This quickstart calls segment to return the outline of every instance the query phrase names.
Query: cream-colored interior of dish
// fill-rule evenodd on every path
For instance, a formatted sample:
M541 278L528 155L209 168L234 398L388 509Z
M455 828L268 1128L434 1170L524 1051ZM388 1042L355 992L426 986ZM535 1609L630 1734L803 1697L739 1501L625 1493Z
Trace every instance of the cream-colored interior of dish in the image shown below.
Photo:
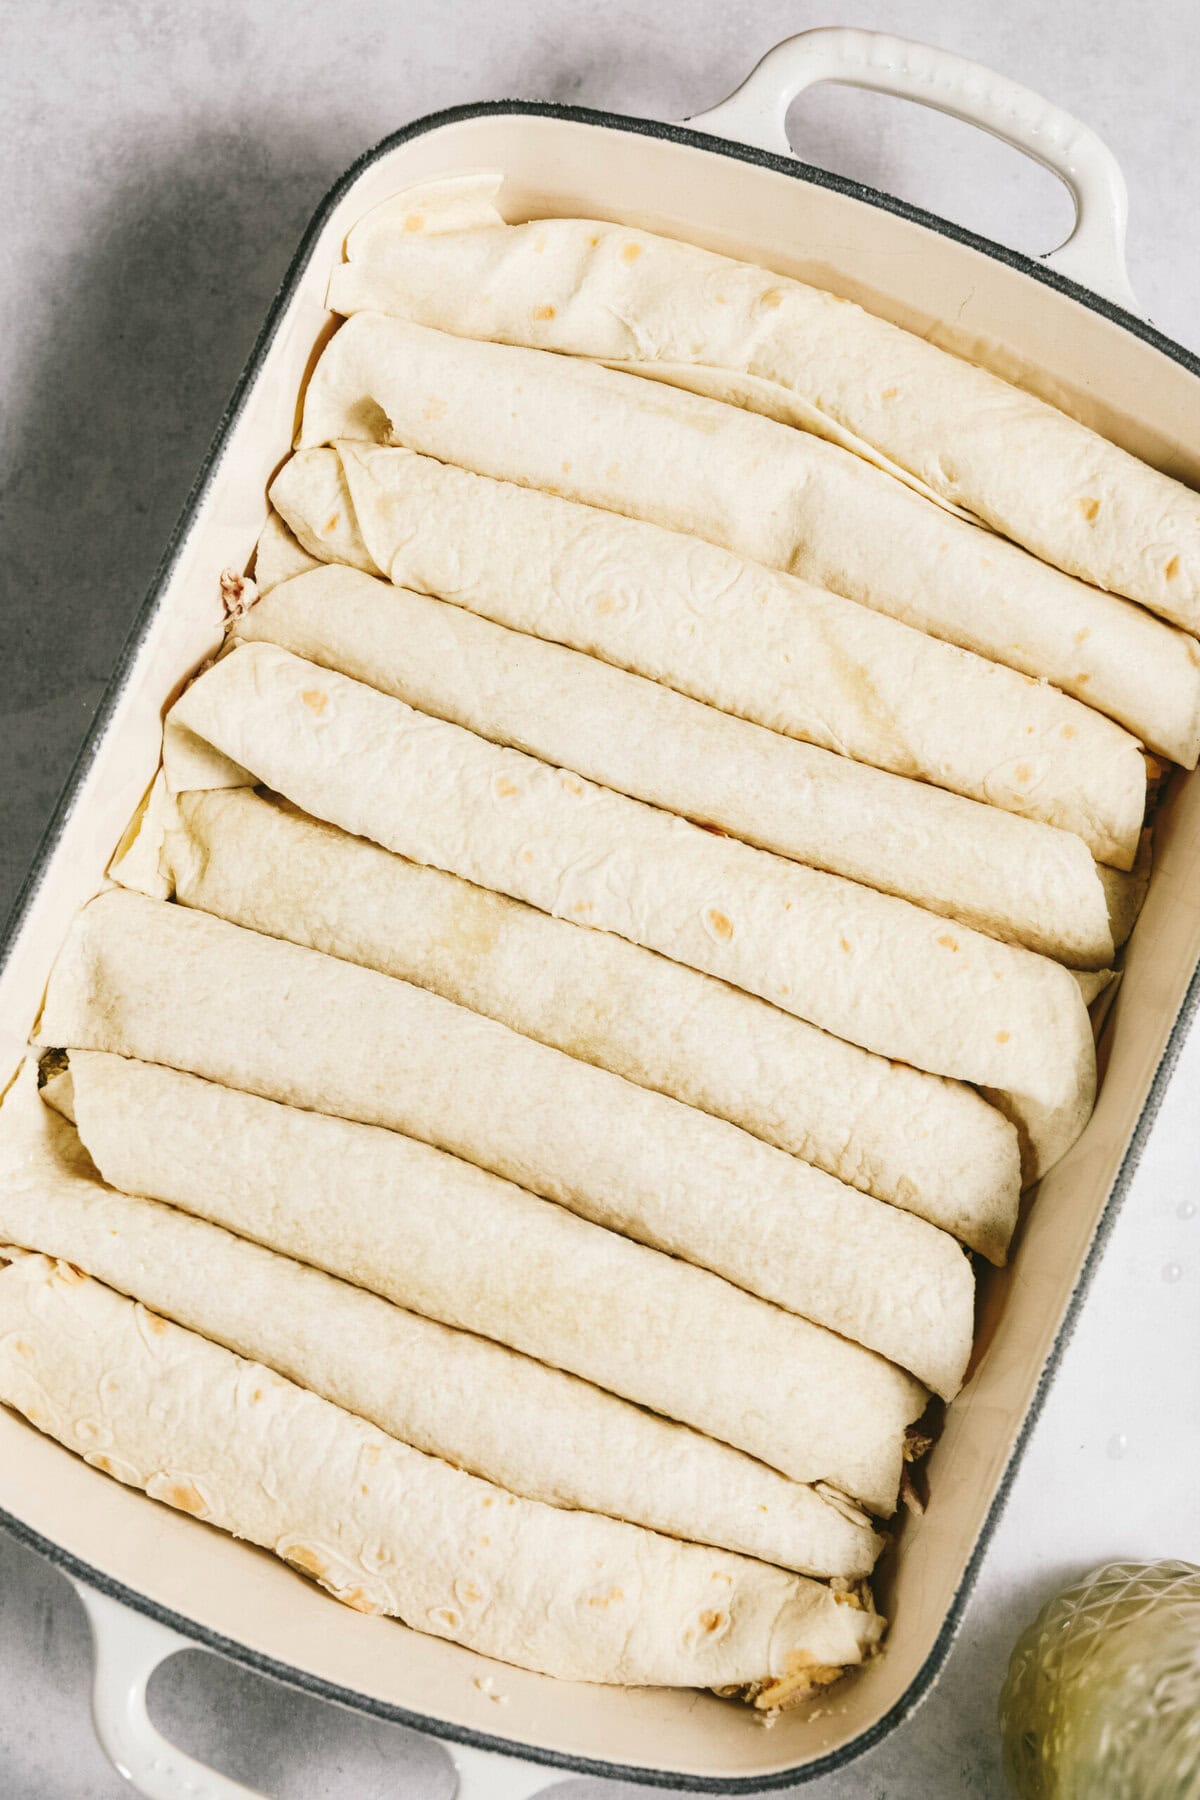
M1007 1272L986 1274L974 1372L929 1463L930 1505L879 1572L880 1606L896 1620L885 1656L837 1688L820 1712L782 1717L770 1734L722 1702L693 1695L579 1688L488 1664L465 1650L339 1611L272 1560L122 1490L7 1414L0 1416L0 1506L52 1544L203 1628L345 1691L511 1741L633 1767L753 1780L833 1752L897 1706L929 1655L959 1587L1200 953L1200 922L1192 902L1200 861L1200 799L1194 783L1177 783L1158 819L1155 874L1106 1025L1100 1103L1082 1139L1044 1181ZM209 488L93 765L14 946L0 992L3 1084L15 1068L55 951L75 910L103 883L103 869L155 771L163 706L219 641L223 618L212 570L246 567L265 516L264 486L287 453L295 421L294 396L327 325L322 304L326 272L352 222L398 187L457 169L504 166L508 216L592 214L673 233L832 288L1029 386L1168 472L1196 483L1200 466L1185 446L1196 403L1196 380L1128 332L997 262L888 214L721 154L563 121L496 117L452 123L389 152L359 179L322 232Z

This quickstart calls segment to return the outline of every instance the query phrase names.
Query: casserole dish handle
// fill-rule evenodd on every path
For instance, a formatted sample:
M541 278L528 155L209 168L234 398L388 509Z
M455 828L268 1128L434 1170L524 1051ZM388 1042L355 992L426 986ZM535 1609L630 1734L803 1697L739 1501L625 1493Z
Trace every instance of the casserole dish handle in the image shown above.
M79 1581L72 1581L90 1621L94 1648L92 1714L100 1745L117 1770L145 1800L269 1800L266 1796L201 1764L169 1743L151 1722L146 1705L147 1686L156 1668L179 1651L197 1647L192 1640ZM545 1786L561 1778L558 1772L472 1746L443 1741L458 1776L454 1800L530 1800Z
M778 154L792 154L786 130L787 107L805 89L825 81L874 90L921 103L983 129L1040 162L1063 181L1075 202L1075 224L1064 244L1042 259L1051 269L1078 282L1140 318L1146 317L1130 286L1125 258L1128 199L1124 177L1114 154L1093 130L1037 93L984 66L941 49L886 34L847 27L828 27L806 31L781 42L766 54L743 83L720 105L686 122L700 130Z

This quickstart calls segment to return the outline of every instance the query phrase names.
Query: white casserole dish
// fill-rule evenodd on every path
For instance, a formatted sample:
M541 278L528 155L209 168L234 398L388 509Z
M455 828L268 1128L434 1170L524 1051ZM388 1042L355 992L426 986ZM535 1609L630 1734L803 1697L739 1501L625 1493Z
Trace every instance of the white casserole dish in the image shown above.
M69 918L92 893L158 762L162 710L222 635L219 571L245 568L266 512L265 486L290 449L301 382L333 323L322 306L327 275L351 223L397 188L469 168L502 167L508 216L591 214L670 233L825 285L1031 386L1148 461L1200 485L1200 458L1185 442L1200 416L1200 363L1133 316L1123 263L1124 191L1116 165L1094 135L1024 90L958 59L872 34L841 30L805 34L774 50L735 97L687 128L558 107L501 103L438 114L397 133L351 169L315 216L223 423L17 909L0 970L0 1086L14 1071ZM768 1734L748 1712L704 1695L578 1687L495 1664L455 1646L338 1608L274 1559L122 1488L6 1412L0 1412L0 1522L86 1583L98 1638L97 1719L108 1751L148 1795L239 1795L248 1791L191 1764L157 1739L144 1715L145 1680L184 1636L323 1696L445 1736L468 1765L471 1745L510 1751L536 1765L714 1791L755 1791L824 1774L877 1742L920 1702L942 1667L1027 1431L1153 1117L1200 992L1200 910L1193 901L1200 861L1200 785L1177 781L1156 827L1156 871L1103 1038L1101 1101L1084 1137L1044 1181L1008 1270L985 1275L974 1371L929 1462L930 1505L879 1570L879 1605L894 1621L885 1656L837 1687L819 1712L782 1717ZM898 91L971 119L1043 159L1072 185L1080 213L1075 234L1047 267L788 158L782 120L791 97L819 78ZM543 1767L497 1764L487 1772L486 1792L530 1793L553 1777Z

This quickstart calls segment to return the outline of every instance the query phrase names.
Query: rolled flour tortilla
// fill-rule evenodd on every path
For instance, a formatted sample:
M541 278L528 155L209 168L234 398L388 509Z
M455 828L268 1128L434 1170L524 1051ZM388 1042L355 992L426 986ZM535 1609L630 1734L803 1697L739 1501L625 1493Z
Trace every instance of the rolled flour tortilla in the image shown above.
M371 571L382 567L397 585L437 595L498 623L581 650L772 730L1078 834L1101 861L1127 865L1134 855L1147 801L1146 762L1130 733L1065 694L794 577L751 564L698 539L395 449L342 441L336 447L301 451L284 466L271 489L276 502L313 554Z
M840 874L1081 968L1110 964L1114 950L1106 892L1088 849L1077 837L783 737L576 651L520 633L347 567L332 566L286 581L242 617L239 636L276 643L309 660L352 676L419 709L617 790L791 859Z
M359 1612L394 1615L415 1628L516 1665L571 1679L634 1685L745 1685L785 1677L814 1664L821 1673L862 1660L881 1634L882 1622L828 1587L748 1559L660 1536L634 1525L524 1499L401 1443L327 1400L149 1311L61 1261L20 1254L0 1270L0 1399L97 1468L190 1515L271 1550Z
M434 237L404 229L413 209L387 202L349 235L346 262L332 273L328 303L335 312L381 311L459 335L591 357L723 397L861 451L1076 577L1133 599L1194 632L1200 625L1200 500L1194 491L1136 459L1046 402L831 293L681 242L622 226L590 220L546 219L508 227L480 190L477 211L452 235Z
M192 685L169 714L164 764L171 788L242 784L250 774L309 813L394 851L591 928L606 930L728 982L861 1047L934 1073L1005 1091L1005 1111L1019 1120L1044 1167L1079 1135L1094 1100L1095 1058L1089 1021L1073 976L1058 964L959 926L901 900L727 839L405 706L387 695L268 644L239 646ZM218 750L221 764L210 775L197 744Z
M168 1065L289 1103L402 1131L508 1177L604 1226L725 1276L732 1283L885 1354L948 1396L958 1387L972 1343L973 1279L969 1261L952 1238L912 1215L876 1201L715 1118L534 1041L405 982L187 910L126 893L107 893L79 915L53 973L40 1028L44 1044L107 1050Z
M493 1342L439 1324L205 1221L218 1213L236 1231L261 1239L271 1232L270 1200L263 1182L246 1184L239 1207L224 1185L197 1186L206 1218L114 1191L100 1181L74 1129L38 1098L34 1066L29 1062L0 1109L0 1239L70 1261L119 1292L324 1396L407 1443L532 1499L620 1518L816 1575L860 1577L868 1573L883 1544L864 1516L726 1446ZM94 1052L76 1052L69 1071L49 1079L43 1094L69 1118L78 1109L87 1121L100 1117L100 1142L130 1125L153 1130L155 1084L166 1087L181 1105L206 1086L194 1078ZM313 1243L293 1202L280 1208L284 1231L300 1239L309 1262ZM371 1207L365 1195L353 1239L368 1243ZM335 1241L327 1212L311 1228L329 1245ZM341 1189L338 1211L349 1211L349 1192Z
M805 432L709 399L573 358L451 336L374 313L359 313L338 329L316 366L306 396L301 442L305 447L350 438L397 444L464 467L687 532L835 591L1035 678L1045 678L1124 724L1157 752L1192 768L1200 748L1200 644L1142 610L1044 564L1015 544L946 513L855 456Z
M589 932L434 868L418 865L242 788L182 794L155 836L152 874L166 874L152 891L272 936L283 937L415 983L531 1037L722 1117L854 1186L916 1213L1001 1262L1017 1217L1020 1170L1015 1128L971 1089L873 1056L729 986L605 932ZM113 872L128 885L127 862Z

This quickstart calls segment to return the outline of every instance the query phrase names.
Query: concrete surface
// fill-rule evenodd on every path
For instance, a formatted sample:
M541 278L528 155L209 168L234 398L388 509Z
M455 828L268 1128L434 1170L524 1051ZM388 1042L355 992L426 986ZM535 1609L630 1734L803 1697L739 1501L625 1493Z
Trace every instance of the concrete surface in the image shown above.
M771 43L809 25L843 22L897 31L970 54L1045 92L1103 131L1130 178L1132 280L1159 325L1200 347L1195 100L1200 74L1200 15L1188 0L1156 5L1107 0L932 6L911 0L650 3L485 5L478 0L157 4L42 2L6 8L0 26L6 250L0 273L4 655L0 684L0 914L13 899L227 396L306 219L327 186L360 150L404 121L452 102L509 95L570 101L674 119L716 103ZM912 1723L847 1772L804 1789L815 1800L937 1800L1002 1793L993 1711L1014 1634L1058 1581L1112 1555L1200 1555L1196 1421L1200 1221L1192 1207L1200 1170L1200 1038L1182 1066L1009 1505L942 1684ZM155 1679L153 1711L179 1743L279 1800L448 1800L452 1778L438 1748L189 1653ZM796 108L794 142L806 159L870 181L1033 251L1048 249L1069 227L1069 204L1053 179L1002 146L953 122L874 96L824 88ZM111 1800L128 1791L96 1748L87 1716L88 1638L81 1609L61 1577L0 1534L0 1795L5 1800ZM622 1790L571 1782L555 1791L595 1800Z

